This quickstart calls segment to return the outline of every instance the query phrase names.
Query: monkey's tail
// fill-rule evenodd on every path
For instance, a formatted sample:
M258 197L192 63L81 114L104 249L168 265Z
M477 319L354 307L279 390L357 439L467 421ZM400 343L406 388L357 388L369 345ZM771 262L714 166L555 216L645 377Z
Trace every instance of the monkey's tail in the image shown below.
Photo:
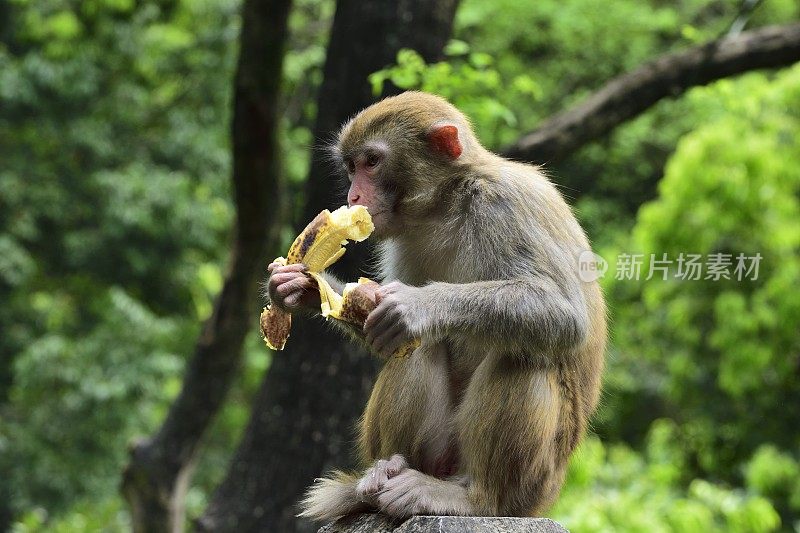
M319 521L329 521L342 516L367 510L368 505L360 501L356 492L356 487L359 479L356 475L335 471L327 478L317 478L314 483L307 491L299 506L301 511L297 516Z

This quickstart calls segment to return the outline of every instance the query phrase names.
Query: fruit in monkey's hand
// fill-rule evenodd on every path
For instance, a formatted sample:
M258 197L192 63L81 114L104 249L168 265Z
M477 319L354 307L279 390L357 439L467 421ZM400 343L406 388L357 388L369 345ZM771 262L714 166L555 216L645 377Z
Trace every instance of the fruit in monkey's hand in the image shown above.
M371 218L365 206L343 206L333 211L324 210L315 217L297 237L289 248L286 258L280 257L274 261L285 265L300 263L307 265L310 274L318 281L323 278L315 274L322 271L338 260L345 252L344 246L348 240L363 241L375 230ZM273 305L268 305L262 312L260 318L260 327L264 340L269 347L276 350L283 350L291 328L291 314ZM326 282L327 289L320 285L320 295L324 302L327 292L335 293Z
M312 272L312 276L316 280L320 289L322 315L327 318L332 318L346 322L362 328L367 317L372 310L376 308L378 304L376 292L381 286L376 282L366 278L359 278L358 283L349 283L345 285L341 296L333 290L324 278ZM411 354L421 343L416 339L398 348L391 357L405 357Z
M304 263L308 268L308 274L316 281L320 295L320 310L323 317L335 319L349 323L361 328L370 312L377 306L376 291L381 285L366 278L359 278L358 282L346 284L340 296L320 273L345 254L345 246L348 240L361 241L367 238L374 229L369 213L362 205L349 208L343 206L331 213L327 210L322 211L301 233L292 244L286 258L279 257L274 262L284 264ZM273 350L282 350L288 338L291 327L291 314L275 306L270 305L263 309L260 318L261 333L267 345ZM420 344L417 339L399 348L392 356L407 357Z
M321 304L323 316L328 316L362 327L368 315L377 305L376 291L381 287L378 283L362 276L357 283L349 283L345 285L342 296L337 300L335 298Z

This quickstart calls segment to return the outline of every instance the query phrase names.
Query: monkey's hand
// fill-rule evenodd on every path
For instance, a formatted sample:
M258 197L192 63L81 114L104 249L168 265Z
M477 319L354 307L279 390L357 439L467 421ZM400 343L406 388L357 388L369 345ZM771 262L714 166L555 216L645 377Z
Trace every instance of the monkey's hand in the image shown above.
M270 274L268 285L269 296L272 303L282 309L288 312L306 311L311 312L320 309L320 297L316 282L305 273L309 270L305 264L295 264L283 265L275 261L267 267Z
M376 292L377 307L367 316L364 326L365 341L375 352L384 357L390 357L401 347L421 337L425 329L424 318L426 314L422 308L422 293L423 289L406 285L398 281L394 281L379 288Z

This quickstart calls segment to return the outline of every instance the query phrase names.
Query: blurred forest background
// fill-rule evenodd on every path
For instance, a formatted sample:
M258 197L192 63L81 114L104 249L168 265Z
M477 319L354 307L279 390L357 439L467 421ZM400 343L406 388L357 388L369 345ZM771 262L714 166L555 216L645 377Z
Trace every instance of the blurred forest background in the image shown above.
M315 322L298 323L285 353L270 354L256 334L265 267L319 209L344 204L343 192L315 151L343 119L383 94L414 88L442 94L469 115L487 147L544 165L570 201L600 254L611 262L621 253L760 253L763 257L756 281L603 280L611 312L612 337L601 409L570 467L567 485L551 516L574 531L800 531L800 64L797 0L685 0L391 1L381 0L0 0L0 531L164 531L188 526L214 531L312 531L312 525L293 519L293 504L315 475L348 461L352 421L362 408L377 363ZM519 140L556 113L582 103L605 83L667 53L687 51L720 37L743 38L767 25L782 25L789 53L770 53L726 71L699 64L681 82L663 81L647 94L620 100L607 123L587 122L566 145L526 145ZM356 247L339 266L353 278L368 252Z

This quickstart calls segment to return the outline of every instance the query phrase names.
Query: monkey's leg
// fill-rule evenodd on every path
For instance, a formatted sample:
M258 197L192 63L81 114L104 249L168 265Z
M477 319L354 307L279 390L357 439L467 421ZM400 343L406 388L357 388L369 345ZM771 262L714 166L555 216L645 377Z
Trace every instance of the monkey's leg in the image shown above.
M574 428L570 407L555 371L531 369L530 363L499 354L488 354L473 374L456 414L457 439L460 461L458 470L463 476L442 480L410 468L388 480L378 495L378 508L391 516L404 517L417 514L500 516L528 516L540 513L556 498L562 482L569 450L566 443L573 442Z
M556 498L562 484L568 457L575 440L575 427L568 394L563 390L555 370L535 369L525 362L502 354L488 354L474 373L457 414L457 423L461 455L461 470L469 476L469 499L479 515L528 516L541 514Z
M384 487L387 481L407 468L406 459L401 455L396 454L387 460L379 460L360 476L341 472L334 472L330 478L317 479L300 504L301 510L300 516L322 521L327 521L341 516L375 509L377 505L376 496Z

